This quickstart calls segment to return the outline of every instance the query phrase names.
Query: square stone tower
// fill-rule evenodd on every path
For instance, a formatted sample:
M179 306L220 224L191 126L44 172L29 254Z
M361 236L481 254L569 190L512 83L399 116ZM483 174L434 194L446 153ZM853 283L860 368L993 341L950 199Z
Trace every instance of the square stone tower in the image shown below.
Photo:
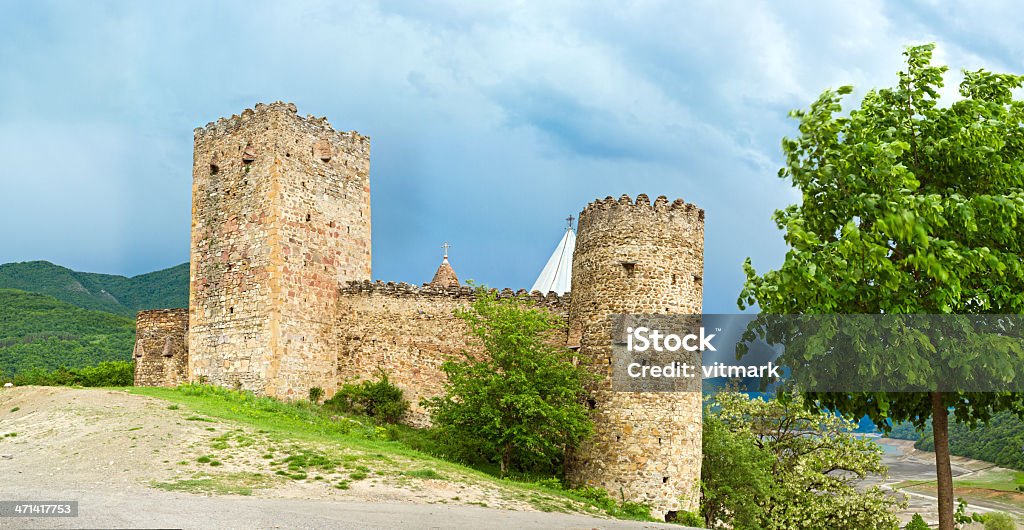
M305 397L310 387L320 386L330 395L336 390L337 351L333 320L340 286L351 280L370 280L371 270L369 139L354 132L336 132L324 118L298 117L295 106L279 102L256 107L194 131L194 148L189 323L189 378L277 397Z

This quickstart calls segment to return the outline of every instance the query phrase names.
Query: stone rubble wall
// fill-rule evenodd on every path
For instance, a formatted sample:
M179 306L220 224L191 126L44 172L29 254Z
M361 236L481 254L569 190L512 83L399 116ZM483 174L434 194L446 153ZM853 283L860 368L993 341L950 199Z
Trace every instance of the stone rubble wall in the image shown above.
M188 349L188 309L163 309L138 312L136 319L136 340L133 353L135 363L134 386L161 386L172 387L187 381Z
M482 347L470 336L467 325L453 313L458 309L466 309L475 298L473 287L419 287L404 283L367 282L350 282L342 289L338 312L337 342L340 346L338 364L338 384L376 378L379 370L384 370L393 384L403 389L411 405L409 414L402 421L415 426L429 425L429 414L419 403L421 399L442 395L445 378L440 366L448 357L461 355L463 351L482 355ZM564 318L567 313L567 297L550 293L546 295L506 289L498 292L499 298L524 297Z
M595 434L569 458L566 477L573 483L602 487L614 495L651 505L654 516L671 520L675 511L698 509L698 487L701 465L701 392L618 392L611 390L612 314L701 314L703 267L704 211L692 205L659 197L652 204L645 194L634 201L625 195L617 200L610 197L590 204L580 213L569 312L570 337L579 337L579 358L602 378L592 387L588 404L593 410Z

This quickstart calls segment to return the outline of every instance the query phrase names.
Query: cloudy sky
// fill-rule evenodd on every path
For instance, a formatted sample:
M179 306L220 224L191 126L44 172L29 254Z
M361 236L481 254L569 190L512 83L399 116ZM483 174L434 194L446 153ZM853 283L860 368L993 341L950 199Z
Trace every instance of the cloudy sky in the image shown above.
M685 199L707 210L705 312L734 312L746 255L762 270L778 265L785 250L770 213L799 198L776 174L781 164L780 139L796 130L786 111L807 106L823 88L853 83L859 90L893 83L904 45L936 41L938 59L953 67L1024 72L1024 34L1010 5L972 3L969 9L946 2L526 2L57 2L0 0L0 262L44 259L79 270L132 275L172 266L188 260L192 129L265 101L294 101L300 113L327 117L337 129L359 131L372 137L374 278L417 283L428 281L438 263L441 241L452 241L452 262L460 276L500 287L529 287L561 236L565 219L599 196L644 193Z

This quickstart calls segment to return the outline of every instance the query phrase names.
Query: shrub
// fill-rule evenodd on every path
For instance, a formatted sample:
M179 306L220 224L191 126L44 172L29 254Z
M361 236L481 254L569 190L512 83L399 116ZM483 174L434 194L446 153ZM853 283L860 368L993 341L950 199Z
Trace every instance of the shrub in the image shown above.
M806 527L806 521L815 521L815 528L856 528L860 530L894 530L899 527L895 513L906 504L877 486L860 488L856 481L885 471L880 449L871 441L858 438L853 431L857 424L807 405L799 393L766 399L737 392L720 392L706 399L703 427L702 510L707 527L762 528L768 530Z
M311 387L309 390L309 402L316 404L320 402L324 395L324 389L320 387Z
M910 522L906 525L905 530L930 530L930 527L918 513L915 513Z
M62 367L49 371L39 368L23 371L14 376L12 382L19 386L33 385L48 386L79 386L92 387L115 386L132 386L134 382L134 363L130 361L107 361L91 367L69 369Z
M1003 513L991 513L984 516L984 530L1016 530L1016 525L1010 515Z
M704 518L697 514L689 511L680 511L676 513L674 521L672 521L686 526L698 528L704 528L705 523Z
M348 383L342 386L333 397L324 402L324 405L342 412L367 415L385 423L395 424L409 408L409 403L404 397L404 391L390 382L386 372L380 371L377 380L368 380L357 383Z

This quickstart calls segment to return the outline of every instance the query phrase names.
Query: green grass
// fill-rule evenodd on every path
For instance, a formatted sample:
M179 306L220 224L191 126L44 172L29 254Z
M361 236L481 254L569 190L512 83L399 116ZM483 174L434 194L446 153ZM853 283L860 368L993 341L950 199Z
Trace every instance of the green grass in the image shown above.
M16 412L20 410L20 407L16 407L18 406L14 407L9 411L12 413Z
M445 479L445 477L432 469L419 469L415 470L403 472L404 476L423 479L436 479L441 480Z
M983 471L960 478L954 478L954 487L985 489L1000 492L1019 492L1019 488L1024 486L1024 472L1005 469L993 470ZM898 488L914 487L919 486L935 487L935 481L904 481L894 486Z
M368 478L372 470L360 461L372 462L376 473L381 475L381 469L399 466L410 471L396 471L398 475L414 478L441 478L456 482L481 484L498 490L511 499L521 500L546 511L582 512L635 520L653 520L641 509L628 505L624 508L605 496L590 490L572 490L561 487L556 480L536 481L536 477L515 477L502 479L478 469L432 456L418 449L430 449L432 441L426 431L400 426L379 427L368 419L339 416L307 401L285 402L240 391L205 385L184 385L177 388L153 387L131 387L123 389L131 393L164 399L189 410L193 415L185 419L196 421L234 421L250 426L274 441L262 456L271 466L282 465L288 468L269 471L270 475L300 480L306 478L308 469L328 469L331 464L349 469L349 478L335 483L337 489L347 489L352 481ZM331 448L336 453L329 455L300 449L286 450L286 446L299 442L312 442L318 446ZM279 454L280 462L273 460L275 454Z
M225 494L243 495L247 496L252 495L254 489L270 487L274 478L256 473L232 473L223 475L179 480L170 482L152 482L153 487L169 491L175 491L192 493Z
M1017 488L1024 486L1024 472L1012 470L988 470L960 479L954 479L954 486L989 489L996 491L1005 491L1014 492L1021 491Z

